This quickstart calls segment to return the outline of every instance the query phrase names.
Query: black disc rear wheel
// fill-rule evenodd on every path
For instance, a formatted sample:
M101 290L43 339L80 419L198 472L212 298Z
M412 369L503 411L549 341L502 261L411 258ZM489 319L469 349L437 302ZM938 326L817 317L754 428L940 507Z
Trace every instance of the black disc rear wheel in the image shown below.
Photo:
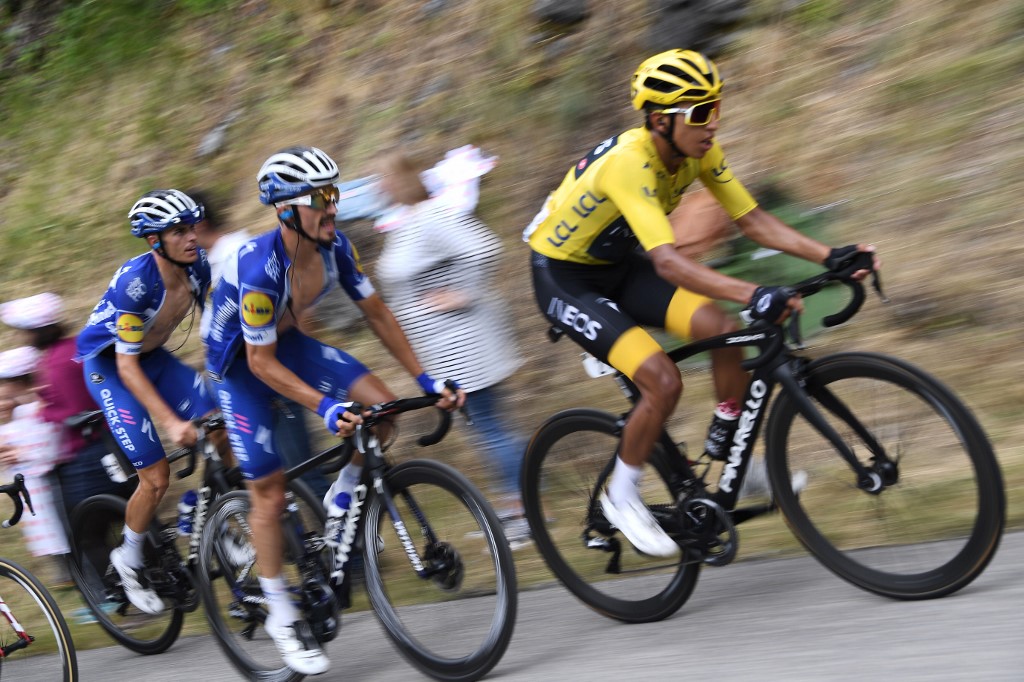
M70 521L74 547L70 565L72 577L85 602L100 626L118 643L139 654L152 655L164 652L176 641L183 625L184 611L165 601L167 607L162 613L154 615L144 613L129 603L125 596L117 573L110 564L109 553L122 543L126 503L123 498L105 494L91 497L81 502L72 513ZM151 567L160 565L159 529L154 524L150 529L143 551L146 566Z
M551 571L573 594L596 612L626 622L649 622L663 619L675 613L689 599L699 577L700 564L684 562L682 552L676 557L660 558L641 554L604 518L597 498L610 475L620 436L616 416L590 409L572 409L553 416L533 435L525 454L522 483L525 512L537 546ZM674 499L660 470L648 464L645 468L641 496L656 516L673 508Z

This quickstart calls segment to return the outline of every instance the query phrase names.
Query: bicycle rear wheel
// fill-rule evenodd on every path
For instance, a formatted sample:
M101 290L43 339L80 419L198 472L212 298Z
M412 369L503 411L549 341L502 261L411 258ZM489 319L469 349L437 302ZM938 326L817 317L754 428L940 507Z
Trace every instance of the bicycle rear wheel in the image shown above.
M120 586L120 579L109 559L110 552L122 543L126 503L123 498L105 494L90 497L79 504L72 513L70 521L73 543L70 565L72 577L83 599L101 627L118 643L139 654L154 655L166 651L176 640L183 626L184 613L182 609L169 606L162 613L153 615L140 611L129 602ZM155 524L150 528L143 551L147 568L160 564L159 530Z
M366 584L375 613L400 652L421 671L439 680L478 680L498 663L508 646L515 624L517 605L516 580L512 554L497 517L478 490L467 479L451 467L435 461L413 459L388 470L385 480L404 528L396 530L383 497L375 494L370 498L363 527ZM429 575L418 574L411 564L411 556L419 549L418 560Z
M0 647L4 653L0 658L0 680L17 680L21 682L51 682L57 679L72 682L79 680L75 648L67 625L53 598L32 574L18 564L5 559L0 560ZM19 625L24 634L19 634L15 625Z
M616 416L591 409L574 409L558 413L541 426L529 443L524 461L522 482L524 507L537 547L550 569L566 588L589 607L606 616L627 622L649 622L664 619L677 611L691 595L699 576L700 564L682 563L682 555L668 558L651 557L639 553L605 520L597 498L610 475L619 441L619 429ZM650 507L666 506L673 504L673 497L660 471L648 463L645 467L641 496Z
M807 367L807 392L865 466L887 481L878 495L857 488L854 472L832 447L798 412L794 402L784 390L776 401L767 429L767 464L778 505L796 536L824 565L844 579L868 591L898 599L922 599L944 596L965 587L982 572L996 551L1005 524L1005 494L999 466L985 434L968 409L943 384L912 365L876 354L852 353L824 357ZM807 487L796 497L787 483L793 472L803 469L808 473ZM892 463L887 465L871 453L870 440L876 440Z
M267 613L258 573L248 520L250 508L249 494L245 491L233 491L217 498L210 509L208 519L201 536L197 580L209 623L222 649L232 664L249 679L281 682L300 680L303 676L285 666L277 649L262 627ZM316 498L307 486L298 481L288 483L291 494L289 498L307 533L306 538L286 538L283 571L286 583L294 588L301 583L296 563L306 539L318 537L323 531L324 513L322 502ZM286 523L284 531L289 533L292 527Z

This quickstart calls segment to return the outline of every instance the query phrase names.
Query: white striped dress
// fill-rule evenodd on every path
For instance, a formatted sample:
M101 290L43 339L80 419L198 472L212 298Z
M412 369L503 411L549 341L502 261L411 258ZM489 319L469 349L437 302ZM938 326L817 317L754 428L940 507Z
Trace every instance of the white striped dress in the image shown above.
M376 265L375 279L382 288L385 300L398 320L425 370L436 379L455 379L467 393L488 387L510 376L521 364L507 310L498 294L494 281L499 272L501 249L500 239L474 216L456 211L441 201L431 199L406 209L386 233L386 241ZM429 295L445 290L462 298L466 305L444 312L430 304Z

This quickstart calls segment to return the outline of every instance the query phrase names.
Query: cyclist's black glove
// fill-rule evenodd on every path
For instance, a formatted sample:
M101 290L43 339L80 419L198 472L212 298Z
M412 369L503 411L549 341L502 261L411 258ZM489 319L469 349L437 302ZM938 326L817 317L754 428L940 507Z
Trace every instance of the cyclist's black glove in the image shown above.
M751 320L764 320L775 323L787 308L788 300L797 294L792 288L784 286L761 286L756 289L745 311Z
M848 246L832 248L829 255L824 262L825 267L833 272L838 272L843 270L850 266L854 261L859 253L857 245L848 245Z

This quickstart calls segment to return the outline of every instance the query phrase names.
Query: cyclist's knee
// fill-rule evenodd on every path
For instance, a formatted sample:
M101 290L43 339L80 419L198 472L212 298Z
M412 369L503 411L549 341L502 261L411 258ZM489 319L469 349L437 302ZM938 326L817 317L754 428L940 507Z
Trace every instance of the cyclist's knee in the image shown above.
M262 518L277 519L284 510L286 504L285 493L285 478L280 470L263 477L249 482L249 488L252 505L252 514Z
M712 303L701 307L694 313L691 323L691 334L694 339L702 339L739 330L739 326L736 320L725 312L719 305Z
M677 367L663 352L647 359L638 370L634 379L643 396L671 411L677 403L683 388L681 376Z

